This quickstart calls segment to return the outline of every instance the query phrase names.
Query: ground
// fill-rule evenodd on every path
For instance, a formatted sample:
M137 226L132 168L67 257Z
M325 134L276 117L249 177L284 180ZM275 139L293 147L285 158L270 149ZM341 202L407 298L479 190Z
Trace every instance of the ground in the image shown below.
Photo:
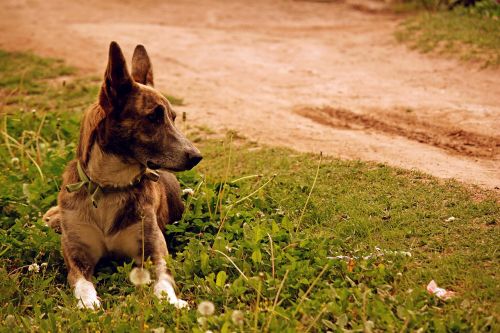
M250 6L244 1L163 2L154 0L140 1L88 1L81 3L51 0L39 1L21 1L5 0L0 13L0 48L8 50L31 50L38 54L63 58L86 74L101 76L106 62L107 46L111 40L119 41L129 58L135 45L142 42L151 54L159 89L184 97L185 105L178 110L187 112L190 121L216 130L233 129L253 141L289 147L301 151L322 152L335 157L376 161L410 169L417 169L442 178L452 178L491 189L500 187L499 149L500 101L500 79L499 70L418 53L397 42L393 33L403 18L377 9L365 1L312 2L304 1L256 1Z

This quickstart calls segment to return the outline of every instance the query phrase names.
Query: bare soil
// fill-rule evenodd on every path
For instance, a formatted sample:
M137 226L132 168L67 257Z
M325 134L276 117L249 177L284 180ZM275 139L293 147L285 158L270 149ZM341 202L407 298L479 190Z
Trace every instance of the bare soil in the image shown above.
M168 2L156 0L132 1L109 0L76 2L51 0L3 0L0 15L0 47L9 50L30 50L38 54L63 58L86 74L102 75L106 62L107 48L111 40L118 41L130 59L134 45L141 43L146 46L153 60L157 85L164 92L183 97L187 105L179 109L187 112L190 123L208 126L215 130L232 129L253 140L272 145L283 145L302 151L322 152L336 157L377 161L404 168L420 170L442 178L455 178L463 182L499 191L500 181L500 69L479 69L478 65L414 52L397 43L393 34L401 18L389 13L381 2L355 0L319 2L293 1L182 1Z
M412 140L444 149L455 154L473 157L477 157L497 160L500 146L500 136L492 136L484 135L461 129L452 125L445 126L420 120L416 116L412 116L413 110L411 109L402 110L398 112L387 112L383 110L377 112L373 112L376 116L368 114L358 114L347 110L328 107L323 107L319 108L303 108L296 110L297 113L318 122L332 127L352 130L371 131L384 134L400 136Z

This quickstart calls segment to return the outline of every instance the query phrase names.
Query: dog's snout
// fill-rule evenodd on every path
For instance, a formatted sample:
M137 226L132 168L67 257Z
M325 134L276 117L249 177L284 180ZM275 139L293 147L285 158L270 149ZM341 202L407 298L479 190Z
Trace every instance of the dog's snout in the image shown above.
M196 149L194 150L188 150L186 153L188 168L190 169L197 165L202 159L203 158L200 152Z

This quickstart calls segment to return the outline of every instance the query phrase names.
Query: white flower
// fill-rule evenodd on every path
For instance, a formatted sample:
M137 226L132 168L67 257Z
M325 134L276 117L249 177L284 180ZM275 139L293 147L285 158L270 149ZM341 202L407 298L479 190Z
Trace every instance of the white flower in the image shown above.
M157 328L151 329L151 332L154 333L163 333L165 332L165 328L161 327Z
M190 188L187 188L183 190L182 193L183 194L194 195L194 190Z
M28 197L29 199L30 195L29 184L25 183L22 184L22 189L24 196Z
M136 286L149 284L151 281L150 274L148 270L147 269L137 268L137 267L132 269L129 276L131 282Z
M244 322L244 315L242 311L238 310L234 310L231 316L232 321L235 325L240 326L242 326Z
M209 316L213 314L215 310L214 304L212 302L208 301L202 301L198 306L198 311L201 315L205 316Z
M205 333L212 333L214 332L210 330L206 330Z
M364 327L365 332L372 332L372 330L375 325L373 321L368 320L368 321L365 322Z
M411 257L412 257L412 256L411 252L405 251L400 251L399 253L404 256Z
M40 269L39 265L36 263L34 263L28 266L28 271L38 273Z
M207 321L206 317L199 317L197 320L198 324L201 326L205 326L205 325Z

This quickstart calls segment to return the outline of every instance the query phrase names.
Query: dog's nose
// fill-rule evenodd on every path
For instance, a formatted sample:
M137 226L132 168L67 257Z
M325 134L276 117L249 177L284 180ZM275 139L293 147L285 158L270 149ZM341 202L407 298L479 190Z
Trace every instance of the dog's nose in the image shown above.
M196 149L197 150L190 150L186 152L187 158L188 169L191 169L199 163L202 159L203 158L200 152Z

